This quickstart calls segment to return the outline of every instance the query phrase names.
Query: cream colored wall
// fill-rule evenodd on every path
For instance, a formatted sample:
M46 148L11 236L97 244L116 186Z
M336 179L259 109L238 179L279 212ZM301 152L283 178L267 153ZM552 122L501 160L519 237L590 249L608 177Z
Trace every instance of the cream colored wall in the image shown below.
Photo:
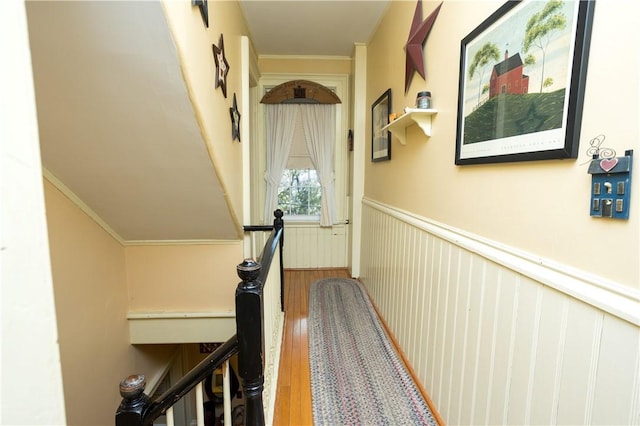
M129 307L131 312L224 312L235 311L235 290L240 280L237 275L235 266L243 260L242 245L240 240L226 243L197 245L149 246L130 246L125 249L127 283L129 283Z
M416 92L427 89L432 92L433 106L439 111L433 121L433 135L427 139L415 125L407 130L408 144L403 146L393 139L391 162L370 163L370 143L367 143L365 196L384 203L490 239L636 289L640 288L640 228L640 186L638 166L633 173L631 218L627 221L597 219L589 217L589 195L591 178L587 171L589 139L601 134L606 135L606 144L622 155L626 149L638 148L638 92L639 59L628 47L640 45L640 34L636 29L640 6L633 2L598 2L595 11L578 159L467 166L454 166L460 41L501 5L503 1L445 1L425 46L426 81L416 74L406 96L404 92L405 53L404 48L416 5L415 1L393 1L367 49L367 102L369 106L388 88L392 89L392 110L396 112L414 104ZM440 3L432 1L423 1L423 13L425 17ZM612 64L620 64L621 58L626 58L612 76ZM370 123L365 129L370 142ZM613 80L624 84L611 86ZM371 120L369 108L367 122Z
M343 74L347 75L351 74L351 59L338 57L294 57L272 56L261 56L258 60L258 65L262 74L281 74L285 73L294 74Z
M0 159L0 362L0 422L4 425L66 425L60 350L55 310L44 203L36 108L26 12L23 2L0 2L0 26L2 33L0 48L7 59L0 68Z
M129 332L126 317L128 309L126 277L125 249L111 236L91 219L46 179L44 185L53 278L67 419L69 425L106 425L113 424L114 413L119 403L118 384L120 380L133 373L143 373L150 379L168 359L173 348L169 346L135 347L129 344Z
M241 232L243 204L242 145L236 140L232 140L231 122L229 110L233 105L234 92L236 94L238 109L242 111L241 50L241 36L246 36L248 33L238 1L208 1L209 27L205 27L199 9L192 6L191 1L163 1L168 22L180 57L183 73L200 127L219 177L231 204L239 234ZM220 38L223 34L225 56L229 65L229 70L226 80L226 99L220 86L215 90L216 67L211 44L220 47Z

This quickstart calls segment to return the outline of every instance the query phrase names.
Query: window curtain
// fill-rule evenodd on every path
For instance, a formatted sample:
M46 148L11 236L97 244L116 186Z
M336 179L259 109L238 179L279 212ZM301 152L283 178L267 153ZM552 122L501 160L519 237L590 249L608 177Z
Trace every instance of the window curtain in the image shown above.
M266 171L265 175L266 187L264 217L265 223L269 224L273 222L273 213L277 206L278 189L282 175L288 160L293 138L295 125L299 109L297 105L275 104L269 104L264 106L266 107L266 136L267 140L266 153Z
M334 105L299 105L307 147L310 156L318 175L322 189L320 225L324 227L331 226L336 222L335 193L333 164L334 160L335 118Z

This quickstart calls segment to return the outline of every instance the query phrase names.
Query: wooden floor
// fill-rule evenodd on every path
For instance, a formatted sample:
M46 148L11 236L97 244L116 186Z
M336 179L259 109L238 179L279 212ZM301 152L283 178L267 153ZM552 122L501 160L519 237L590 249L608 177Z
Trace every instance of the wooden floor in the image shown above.
M288 425L295 426L313 425L310 378L309 354L307 328L309 287L315 281L326 278L351 278L348 269L332 269L330 270L285 270L284 298L285 308L285 318L281 358L280 362L273 425L278 426ZM398 344L382 318L380 318L382 325L387 331L393 344L430 408L438 425L446 425L426 391L420 383L414 371L408 363Z
M336 277L343 278L350 278L349 272L345 269L333 270L285 270L285 318L283 342L279 372L274 419L274 426L291 425L300 426L313 424L311 398L310 375L307 334L308 294L310 284L319 279Z

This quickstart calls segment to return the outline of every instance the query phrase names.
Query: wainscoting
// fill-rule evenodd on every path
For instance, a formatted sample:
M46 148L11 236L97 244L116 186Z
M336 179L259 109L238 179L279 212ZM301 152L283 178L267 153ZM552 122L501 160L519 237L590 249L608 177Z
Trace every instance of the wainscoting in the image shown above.
M369 200L364 200L361 279L447 424L640 424L640 292L625 288L479 238Z
M285 222L285 230L284 267L288 269L329 268L343 268L347 266L347 239L346 225L341 224L330 227L322 228L315 224L300 224L293 222Z

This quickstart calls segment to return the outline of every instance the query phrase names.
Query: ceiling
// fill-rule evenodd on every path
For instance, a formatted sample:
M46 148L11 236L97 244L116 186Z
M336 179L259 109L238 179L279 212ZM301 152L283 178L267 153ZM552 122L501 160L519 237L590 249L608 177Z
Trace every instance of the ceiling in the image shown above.
M239 0L246 19L254 46L259 55L322 55L351 57L354 43L367 43L378 24L388 5L389 0L368 0L342 1L336 0L297 1Z
M47 176L78 198L124 241L237 239L238 230L202 137L182 77L176 51L160 1L26 1L43 165ZM261 1L241 0L241 6L249 26L256 53L260 55L316 55L351 56L354 42L367 42L386 7L388 1Z

